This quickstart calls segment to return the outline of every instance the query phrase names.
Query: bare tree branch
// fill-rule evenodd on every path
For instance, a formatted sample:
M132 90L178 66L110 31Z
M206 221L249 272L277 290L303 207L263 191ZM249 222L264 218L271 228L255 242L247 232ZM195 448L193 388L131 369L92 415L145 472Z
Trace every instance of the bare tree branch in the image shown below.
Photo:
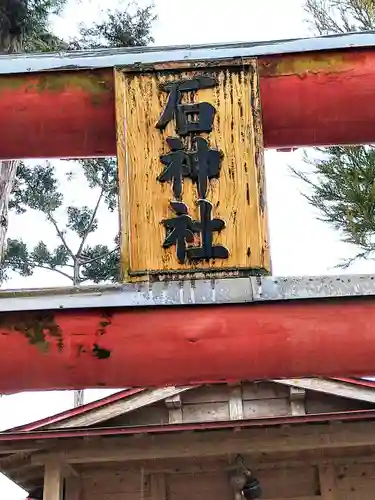
M38 264L34 263L33 266L39 268L51 271L56 272L72 281L73 281L73 277L62 271L56 268L47 266L46 265Z
M342 34L355 31L366 31L374 29L375 25L374 0L305 0L304 9L308 16L308 21L314 32L321 35L328 34Z
M49 220L53 225L56 231L56 232L67 251L71 256L74 262L76 259L76 257L73 252L68 245L66 241L63 233L58 226L58 225L51 212L50 211L47 215L47 220Z
M347 269L355 262L359 260L365 259L368 260L375 260L374 258L370 257L371 253L373 253L375 249L375 247L373 247L367 251L359 252L352 257L344 260L339 264L338 264L334 267L341 269Z
M82 252L84 245L86 241L92 225L94 221L101 202L104 195L106 184L108 178L108 174L104 180L103 179L103 184L96 204L94 209L90 220L88 224L85 232L82 238L81 243L77 252L76 257L79 258Z
M104 257L108 256L114 253L119 250L120 247L118 245L117 247L94 258L87 260L81 261L81 262L83 265L87 265L92 263L98 261Z

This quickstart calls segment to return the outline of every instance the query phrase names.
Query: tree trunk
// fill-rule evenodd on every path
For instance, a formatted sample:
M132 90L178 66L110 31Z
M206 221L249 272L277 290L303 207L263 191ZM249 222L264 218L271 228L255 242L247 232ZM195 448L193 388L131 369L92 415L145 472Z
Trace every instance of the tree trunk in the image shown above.
M77 257L76 257L74 261L74 265L73 284L75 286L79 286L80 284L80 263ZM74 393L74 407L76 408L82 406L84 403L84 390L75 390Z
M74 407L76 408L82 406L84 403L84 390L77 390L75 391L74 392Z
M0 54L6 54L22 52L23 39L28 13L26 0L9 0L1 3L0 14ZM7 160L5 161L0 161L0 267L4 258L8 225L8 214L10 197L17 172L19 160Z
M6 246L6 240L8 225L8 211L10 197L15 179L19 162L18 160L0 161L0 263L3 260Z

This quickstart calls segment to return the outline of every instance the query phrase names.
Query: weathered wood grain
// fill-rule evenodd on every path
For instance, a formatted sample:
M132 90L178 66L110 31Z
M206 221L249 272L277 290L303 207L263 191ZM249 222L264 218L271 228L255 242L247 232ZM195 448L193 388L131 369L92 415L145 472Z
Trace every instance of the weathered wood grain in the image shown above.
M255 60L245 66L201 70L175 71L169 70L145 73L130 73L117 71L115 76L118 154L120 185L121 225L124 235L122 239L122 257L124 276L128 279L145 279L151 274L157 273L161 275L172 272L174 277L189 276L194 272L213 273L217 275L236 275L241 271L249 273L268 272L270 268L264 178L263 142L258 78ZM163 133L155 127L166 102L167 94L159 90L159 84L179 78L191 78L202 73L215 77L219 85L212 89L199 90L194 97L189 93L183 94L183 102L210 102L216 109L213 131L209 134L202 134L212 148L222 151L223 155L220 178L211 181L206 198L213 204L213 217L224 219L226 226L219 234L214 235L214 243L224 245L229 251L229 258L197 263L177 263L175 246L166 249L162 247L166 232L160 221L172 216L169 204L174 198L170 183L156 181L163 169L159 156L169 152L165 137L175 136L174 121L169 123ZM184 181L182 201L187 204L191 217L199 220L196 187L189 179ZM192 145L189 138L184 140L186 148Z

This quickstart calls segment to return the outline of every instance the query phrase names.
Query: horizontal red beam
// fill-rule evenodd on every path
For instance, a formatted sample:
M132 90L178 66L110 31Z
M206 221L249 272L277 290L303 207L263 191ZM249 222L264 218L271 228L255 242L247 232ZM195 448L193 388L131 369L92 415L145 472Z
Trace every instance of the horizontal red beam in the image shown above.
M374 332L375 324L375 299L337 299L333 301L292 301L254 305L154 308L130 310L113 309L110 314L105 310L77 310L48 312L0 313L0 392L91 387L139 387L237 381L247 379L294 377L310 375L323 376L367 375L375 370Z
M367 143L375 141L375 51L367 48L341 51L280 55L259 59L260 81L265 144L269 148L284 148L321 145ZM113 69L100 69L90 71L68 71L0 76L0 83L0 158L23 158L109 156L116 155Z

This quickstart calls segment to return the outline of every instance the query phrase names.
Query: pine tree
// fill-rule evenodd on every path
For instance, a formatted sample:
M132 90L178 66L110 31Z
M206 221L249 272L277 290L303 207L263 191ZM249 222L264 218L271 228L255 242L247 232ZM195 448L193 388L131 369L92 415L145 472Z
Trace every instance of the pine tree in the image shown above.
M61 274L76 287L88 281L99 283L105 281L119 281L119 239L117 235L111 248L104 244L88 245L88 237L98 229L98 210L103 202L111 213L117 208L117 166L115 158L101 159L80 160L79 163L82 168L89 187L96 190L97 195L92 207L85 206L64 206L64 196L61 191L54 167L48 161L34 167L20 162L9 205L10 210L15 210L19 215L34 210L42 213L47 221L54 229L60 243L55 248L51 248L42 240L31 249L22 239L8 239L1 279L7 280L10 270L24 276L31 276L36 269L44 269ZM78 242L75 248L68 244L67 234L73 234ZM70 171L67 176L68 183L75 182L76 176ZM66 223L60 220L61 208L65 213Z

